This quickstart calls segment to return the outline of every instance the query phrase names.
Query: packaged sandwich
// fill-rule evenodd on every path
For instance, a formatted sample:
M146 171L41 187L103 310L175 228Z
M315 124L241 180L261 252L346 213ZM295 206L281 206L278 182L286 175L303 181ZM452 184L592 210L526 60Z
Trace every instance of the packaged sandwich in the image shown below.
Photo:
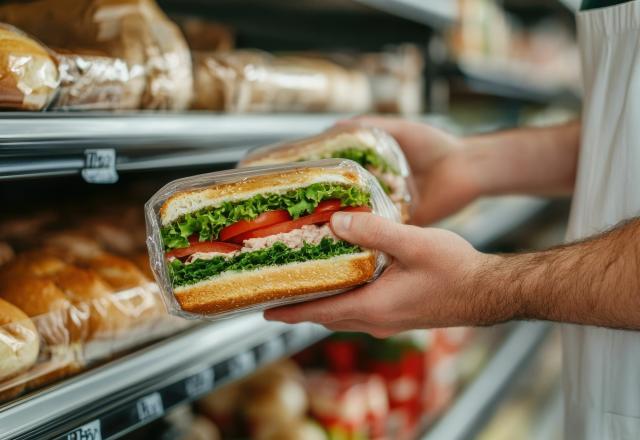
M360 71L343 67L328 60L299 56L274 55L255 50L238 50L227 52L194 52L194 73L195 88L199 91L194 98L193 107L197 109L222 110L233 112L363 112L371 109L371 93L367 77Z
M162 291L169 311L184 317L219 317L291 303L334 294L375 279L385 266L386 258L382 253L361 248L337 238L328 225L330 218L337 210L366 211L398 221L398 212L375 178L355 162L342 160L320 161L218 172L177 180L168 184L156 193L145 205L150 256L154 273Z
M16 28L0 23L0 108L12 110L43 110L47 107L55 95L59 84L59 75L55 61L48 49Z
M401 149L392 137L380 129L361 126L333 127L317 136L257 148L249 152L238 165L239 167L260 166L333 158L349 159L358 163L376 177L385 192L391 199L400 211L402 221L406 222L410 219L413 184L408 163Z

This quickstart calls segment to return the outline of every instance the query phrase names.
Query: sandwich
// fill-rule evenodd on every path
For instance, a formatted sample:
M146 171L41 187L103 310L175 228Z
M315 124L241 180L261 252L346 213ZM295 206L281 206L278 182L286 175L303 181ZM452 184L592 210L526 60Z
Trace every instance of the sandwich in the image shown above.
M244 172L244 178L203 188L176 192L164 201L158 211L160 232L167 272L157 274L162 278L166 276L179 306L185 312L201 315L220 314L258 305L271 305L299 300L304 295L353 287L371 279L376 269L375 253L344 241L335 236L328 224L332 215L338 211L372 211L372 196L368 179L353 166L336 166L327 167L287 168L256 176L254 172Z
M391 199L399 210L403 221L408 221L410 214L410 193L407 179L408 175L408 165L400 149L393 139L380 130L358 126L356 127L336 127L320 135L292 142L259 148L250 153L240 162L239 167L271 165L293 162L318 160L332 158L348 159L356 162L376 177L385 192Z

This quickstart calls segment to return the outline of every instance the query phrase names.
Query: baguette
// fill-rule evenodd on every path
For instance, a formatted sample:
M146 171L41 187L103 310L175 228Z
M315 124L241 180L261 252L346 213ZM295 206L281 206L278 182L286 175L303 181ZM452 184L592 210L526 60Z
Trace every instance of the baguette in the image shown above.
M271 267L250 271L225 273L215 278L192 285L174 289L175 296L182 309L188 312L202 314L216 314L288 298L292 298L316 292L328 291L352 287L367 281L372 277L375 271L375 257L373 253L366 251L361 253L335 257L324 260L316 260Z

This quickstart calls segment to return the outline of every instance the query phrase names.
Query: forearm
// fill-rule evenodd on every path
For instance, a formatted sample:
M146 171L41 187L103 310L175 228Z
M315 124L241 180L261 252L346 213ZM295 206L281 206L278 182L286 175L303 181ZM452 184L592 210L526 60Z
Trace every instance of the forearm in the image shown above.
M496 257L491 263L479 270L474 280L474 289L480 301L491 301L495 306L496 320L517 319L537 319L624 329L640 330L640 220L636 219L606 233L584 241L555 248L548 251Z
M466 148L458 154L474 181L479 195L494 195L518 193L524 194L557 195L570 193L574 185L580 140L580 123L576 121L567 124L545 128L527 128L470 137L465 139Z

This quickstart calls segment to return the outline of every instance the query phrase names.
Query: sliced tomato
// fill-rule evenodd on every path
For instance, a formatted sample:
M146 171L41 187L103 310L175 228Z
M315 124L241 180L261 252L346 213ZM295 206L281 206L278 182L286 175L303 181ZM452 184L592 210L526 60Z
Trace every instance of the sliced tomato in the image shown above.
M325 223L328 222L335 211L326 211L315 213L293 220L258 229L244 233L233 238L231 241L237 243L241 243L246 240L253 238L260 238L282 233L290 232L290 231L301 228L306 225Z
M336 211L340 210L341 206L341 201L338 199L331 199L319 203L319 204L314 211L314 213L325 211Z
M227 241L241 234L257 229L266 227L275 224L285 222L292 219L287 210L275 210L273 211L268 211L259 215L255 220L241 220L231 225L226 227L221 230L218 238L222 241Z
M167 258L173 257L176 258L181 258L189 256L195 253L201 252L205 253L209 252L230 253L241 249L241 246L232 243L214 242L206 241L208 242L197 242L192 244L186 248L175 249L165 254Z
M341 210L341 211L348 212L368 212L368 213L372 212L372 209L370 207L362 206L360 207L348 207Z

